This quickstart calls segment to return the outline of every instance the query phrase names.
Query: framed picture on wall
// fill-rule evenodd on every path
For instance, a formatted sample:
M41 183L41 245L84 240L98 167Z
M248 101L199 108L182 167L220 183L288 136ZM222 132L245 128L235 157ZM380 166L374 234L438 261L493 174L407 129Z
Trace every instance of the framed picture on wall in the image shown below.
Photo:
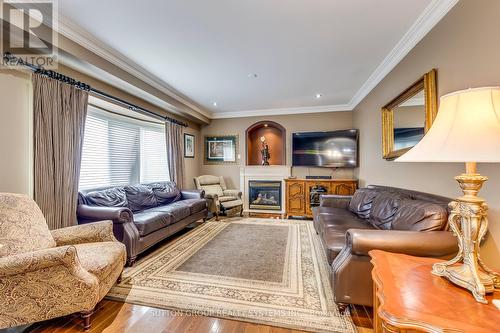
M184 137L184 157L187 158L194 158L195 156L195 136L190 134L186 134L185 132Z
M225 135L223 136L206 136L204 142L204 151L205 159L204 157L205 164L233 164L237 163L238 143L238 135Z

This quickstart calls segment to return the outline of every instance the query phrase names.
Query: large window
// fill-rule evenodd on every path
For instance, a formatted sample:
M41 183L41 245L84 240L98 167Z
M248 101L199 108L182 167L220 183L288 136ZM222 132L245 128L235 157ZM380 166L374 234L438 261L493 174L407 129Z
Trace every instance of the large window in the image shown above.
M80 176L80 189L107 186L113 186L133 184L141 182L149 182L169 180L166 151L164 125L135 119L111 113L89 106L86 122Z

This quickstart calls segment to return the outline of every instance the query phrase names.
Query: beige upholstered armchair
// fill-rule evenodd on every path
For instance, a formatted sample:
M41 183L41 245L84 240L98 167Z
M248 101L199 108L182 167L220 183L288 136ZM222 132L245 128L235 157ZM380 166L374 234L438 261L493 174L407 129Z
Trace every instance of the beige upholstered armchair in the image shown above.
M195 187L199 190L204 190L209 210L211 212L216 216L217 221L220 213L226 213L235 211L239 211L240 216L242 216L243 212L242 192L238 190L233 190L227 189L223 176L204 175L194 178Z
M120 276L126 260L125 246L116 240L113 233L111 220L49 231L44 216L34 201L23 195L0 193L0 329L53 318L79 312L82 318L85 330L90 328L90 317L96 305L107 293Z

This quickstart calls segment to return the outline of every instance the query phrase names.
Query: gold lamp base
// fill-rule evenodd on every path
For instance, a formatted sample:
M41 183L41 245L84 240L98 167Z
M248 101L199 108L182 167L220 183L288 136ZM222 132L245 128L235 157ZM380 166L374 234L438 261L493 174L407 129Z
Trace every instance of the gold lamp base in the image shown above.
M500 274L493 271L486 266L481 259L479 253L479 247L480 243L487 231L487 205L485 201L477 195L487 177L479 175L476 171L476 163L470 162L466 164L466 173L456 177L455 178L459 183L464 195L449 204L451 211L449 218L449 224L451 229L458 238L458 242L459 250L455 258L446 262L434 264L432 272L435 275L445 277L454 283L472 292L475 299L479 302L488 304L484 294L493 292L495 288L500 288Z

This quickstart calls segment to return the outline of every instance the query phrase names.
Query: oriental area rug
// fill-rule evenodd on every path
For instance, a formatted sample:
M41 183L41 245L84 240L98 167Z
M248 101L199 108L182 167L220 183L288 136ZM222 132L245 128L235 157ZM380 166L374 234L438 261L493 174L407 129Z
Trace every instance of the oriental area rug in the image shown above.
M163 309L177 311L181 314L219 317L315 332L356 332L355 327L348 313L340 314L334 302L329 282L329 269L324 251L311 221L300 221L252 218L232 218L221 221L205 223L144 257L133 267L125 269L121 283L112 288L107 298Z

